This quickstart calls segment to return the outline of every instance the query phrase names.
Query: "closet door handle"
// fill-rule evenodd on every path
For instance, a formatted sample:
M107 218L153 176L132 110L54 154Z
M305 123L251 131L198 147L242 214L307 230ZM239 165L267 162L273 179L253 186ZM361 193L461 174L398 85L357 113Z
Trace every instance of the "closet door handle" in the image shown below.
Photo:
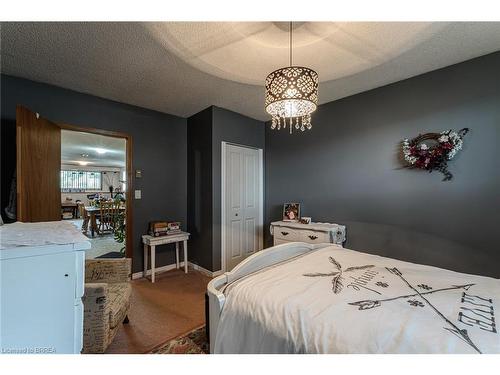
M314 240L318 238L319 237L312 235L307 236L312 240Z
M281 232L282 235L285 236L289 234L288 232Z

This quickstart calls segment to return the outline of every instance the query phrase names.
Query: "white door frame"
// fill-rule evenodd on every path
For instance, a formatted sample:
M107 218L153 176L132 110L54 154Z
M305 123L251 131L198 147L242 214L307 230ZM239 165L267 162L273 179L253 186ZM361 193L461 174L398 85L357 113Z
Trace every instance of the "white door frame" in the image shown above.
M258 150L259 157L258 158L258 165L259 171L258 173L260 181L259 186L259 204L258 227L259 228L258 237L259 250L258 251L263 249L264 238L263 237L263 229L264 221L263 217L264 205L264 196L263 189L264 179L263 156L263 149L245 145L222 141L221 144L222 149L221 150L221 260L222 272L226 272L226 209L225 201L226 195L225 178L226 180L226 154L227 146L230 145L249 149Z

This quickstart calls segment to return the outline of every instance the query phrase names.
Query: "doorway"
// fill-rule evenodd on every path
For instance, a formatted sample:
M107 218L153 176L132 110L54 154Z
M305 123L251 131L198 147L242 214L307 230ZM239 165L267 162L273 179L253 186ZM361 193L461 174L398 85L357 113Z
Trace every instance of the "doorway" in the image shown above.
M88 219L86 234L90 239L92 247L87 256L88 258L99 257L113 257L124 256L133 260L133 246L132 183L132 137L126 133L92 128L81 127L68 124L58 124L62 133L61 154L61 162L65 159L75 160L63 154L65 134L80 137L80 145L87 148L89 152L82 151L77 161L83 161L87 170L94 169L101 172L102 186L96 197L92 191L84 196L88 199L83 201L84 207L95 207L93 213L87 208L82 212ZM104 223L99 223L101 201L113 202L115 209L119 214L119 220L112 229ZM101 235L97 233L102 227L105 232ZM119 251L121 255L116 254Z
M221 203L221 254L223 271L229 271L246 258L263 248L263 150L250 147L222 142L222 153L221 158L222 162L221 171L222 178L221 185L222 190Z
M119 200L125 229L123 241L120 248L126 257L132 258L133 252L132 235L133 231L132 224L132 138L127 134L99 129L78 127L66 124L57 124L22 106L18 105L16 109L16 171L15 188L16 192L14 204L17 220L25 222L58 221L66 217L72 219L80 215L76 200L80 200L83 204L90 204L90 198L85 195L85 199L71 198L71 194L80 193L99 193L110 196L106 200ZM95 170L90 170L92 152L81 151L76 158L65 157L66 168L63 161L61 138L66 132L79 133L87 136L98 135L114 139L121 139L120 143L126 148L121 157L125 159L125 167L121 169L117 179L105 176L102 170L98 177ZM108 218L115 213L99 212L100 217L107 223L105 230L111 231ZM106 154L106 146L101 147L94 141L94 153ZM76 165L83 167L86 163L87 170L76 169ZM104 193L102 183L109 182ZM117 197L116 184L121 196ZM109 185L113 186L113 193L109 189ZM63 188L63 178L67 179ZM84 190L77 192L71 189Z
M126 213L127 176L126 169L126 139L81 131L61 129L61 168L60 172L61 190L61 203L62 219L71 221L82 233L88 237L92 247L86 251L86 259L103 258L120 258L125 256L127 222L125 217Z

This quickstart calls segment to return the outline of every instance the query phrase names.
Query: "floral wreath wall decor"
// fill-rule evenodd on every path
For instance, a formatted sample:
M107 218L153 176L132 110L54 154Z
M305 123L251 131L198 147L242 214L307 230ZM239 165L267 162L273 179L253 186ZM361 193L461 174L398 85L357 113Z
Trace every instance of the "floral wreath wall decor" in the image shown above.
M453 176L448 170L447 162L453 158L458 151L462 149L463 142L463 138L468 132L469 128L464 128L457 132L450 130L439 133L428 133L422 134L412 139L404 139L402 143L402 151L404 160L407 168L417 168L426 170L430 172L434 170L441 172L444 176L443 181L447 181L451 180Z

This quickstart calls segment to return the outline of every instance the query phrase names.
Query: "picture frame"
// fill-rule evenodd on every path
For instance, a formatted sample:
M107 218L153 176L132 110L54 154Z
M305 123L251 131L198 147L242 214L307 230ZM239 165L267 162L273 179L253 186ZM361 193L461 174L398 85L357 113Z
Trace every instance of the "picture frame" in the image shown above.
M283 206L283 221L292 222L297 222L300 218L300 203L297 203L293 202L291 203L285 203Z
M310 224L312 219L311 217L301 217L299 221L302 224Z

